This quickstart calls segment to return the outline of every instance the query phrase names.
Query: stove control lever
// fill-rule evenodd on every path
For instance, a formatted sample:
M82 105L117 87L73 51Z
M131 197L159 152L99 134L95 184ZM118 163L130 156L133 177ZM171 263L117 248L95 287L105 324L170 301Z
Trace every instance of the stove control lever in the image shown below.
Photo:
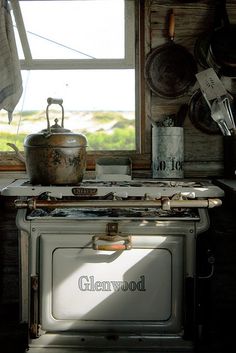
M195 199L196 197L196 196L195 192L191 191L192 192L182 192L180 193L182 197L185 197L189 199Z
M167 197L162 197L162 209L165 210L170 210L171 208L171 202L169 198Z
M57 191L48 191L41 193L38 197L38 199L45 200L46 200L50 201L52 197L53 198L58 198L62 199L62 195L63 196L61 192Z
M125 198L126 200L128 197L128 193L126 192L114 192L113 195L113 200L121 200Z
M161 193L152 193L154 194L145 193L144 196L144 200L160 200L161 198Z
M52 198L57 198L62 199L63 195L62 192L56 191L49 191L48 194L49 198L54 197Z

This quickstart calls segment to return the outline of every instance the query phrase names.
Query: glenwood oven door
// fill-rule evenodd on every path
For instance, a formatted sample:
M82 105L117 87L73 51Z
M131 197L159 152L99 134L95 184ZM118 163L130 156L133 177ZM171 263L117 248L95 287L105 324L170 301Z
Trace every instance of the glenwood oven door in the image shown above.
M28 275L22 274L22 279L29 278L29 286L22 280L22 293L29 293L29 307L22 305L23 317L29 317L29 326L31 335L30 348L45 347L61 347L63 353L75 348L101 349L105 347L120 349L136 347L144 350L150 348L163 352L163 347L173 353L177 349L192 350L192 336L186 336L186 329L193 327L195 264L195 249L196 235L208 227L207 212L199 210L202 216L192 219L135 219L105 219L99 218L87 220L68 218L41 217L31 218L26 216L26 210L18 210L17 224L21 232L22 248L29 247L29 258ZM25 261L23 256L21 261L27 263L27 255Z
M76 330L118 332L135 330L139 332L180 332L181 326L183 271L183 238L174 236L132 236L131 250L115 251L94 250L91 246L92 234L63 234L43 234L39 237L40 251L40 319L42 331L61 331Z

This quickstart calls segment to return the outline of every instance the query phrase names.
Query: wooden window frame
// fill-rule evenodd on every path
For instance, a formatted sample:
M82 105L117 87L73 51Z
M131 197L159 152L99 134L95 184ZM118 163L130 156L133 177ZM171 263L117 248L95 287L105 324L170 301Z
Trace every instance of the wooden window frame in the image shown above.
M136 95L135 99L136 103L136 151L87 151L87 170L94 170L96 161L97 158L106 156L129 157L132 162L132 170L150 170L151 164L151 128L150 123L146 119L145 88L144 72L145 56L145 50L144 46L145 40L145 0L135 0L135 69ZM15 152L0 152L0 171L24 171L26 166L16 158ZM21 61L21 69L45 69L45 65L48 69L48 64L47 60L34 60L34 64L32 68L32 58L29 49L24 40L24 32L23 35L23 43L26 47L26 57L28 60ZM131 66L130 58L132 58L127 45L126 52L126 59L122 64L120 60L115 59L117 67L122 68L125 63L125 68ZM70 60L71 69L79 68L83 68L82 60ZM14 11L19 12L18 1L12 0L12 6ZM62 60L57 60L56 68L61 69L65 68ZM100 69L107 64L108 59L99 60ZM23 18L21 16L17 16L18 20ZM92 68L93 63L89 60L91 67ZM54 64L54 70L55 68L55 60L53 60ZM16 24L22 27L19 22ZM126 32L130 29L127 27Z

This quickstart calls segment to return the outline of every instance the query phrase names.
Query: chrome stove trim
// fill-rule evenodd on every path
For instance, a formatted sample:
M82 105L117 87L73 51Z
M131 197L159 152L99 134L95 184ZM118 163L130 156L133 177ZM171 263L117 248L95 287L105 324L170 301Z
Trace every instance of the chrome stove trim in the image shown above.
M32 210L39 208L77 208L75 207L82 208L155 208L160 207L164 210L169 210L172 208L210 208L217 207L222 205L222 201L219 199L199 199L195 200L183 199L170 199L166 197L163 197L159 200L124 200L120 201L116 200L84 200L80 201L66 200L57 201L49 200L41 200L33 198L27 200L23 200L19 199L15 200L15 204L16 208L28 208Z
M43 193L47 193L53 197L60 198L64 196L70 196L74 197L73 189L96 189L96 196L100 197L107 195L110 191L117 195L117 197L124 197L143 196L146 194L152 198L171 197L175 194L181 193L189 196L193 198L198 197L202 198L213 197L224 197L224 191L217 186L213 184L208 179L198 183L190 180L170 181L150 179L144 180L134 180L128 185L124 183L123 185L113 184L105 186L100 181L84 181L81 185L73 186L48 186L36 185L34 186L29 184L27 179L17 179L12 183L3 188L2 195L7 196L38 196ZM193 186L197 184L199 186Z

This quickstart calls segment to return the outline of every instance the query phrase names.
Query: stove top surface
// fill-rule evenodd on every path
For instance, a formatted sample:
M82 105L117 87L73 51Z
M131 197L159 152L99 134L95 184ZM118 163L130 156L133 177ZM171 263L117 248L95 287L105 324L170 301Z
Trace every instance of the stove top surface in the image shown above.
M120 218L131 219L139 219L141 218L150 220L155 219L169 220L182 219L186 220L199 219L198 209L193 209L163 210L159 207L158 207L154 209L143 208L139 209L131 208L132 209L124 208L120 209L106 208L102 209L92 208L85 209L77 208L66 208L62 209L58 208L52 210L46 209L37 209L32 211L27 214L27 219L37 219L35 218L44 219L63 219L67 218L72 219L92 219L96 218L103 219L110 219L108 218L116 219Z
M211 197L223 197L225 192L209 180L191 180L187 179L173 180L147 179L134 179L130 181L112 181L90 180L85 180L78 185L48 185L31 185L28 179L17 179L2 190L2 195L7 196L38 196L44 193L48 193L50 196L60 198L70 196L75 197L85 196L89 198L106 196L107 194L112 193L121 198L150 196L151 198L170 197L178 193L185 194L191 198L200 197L204 198Z

